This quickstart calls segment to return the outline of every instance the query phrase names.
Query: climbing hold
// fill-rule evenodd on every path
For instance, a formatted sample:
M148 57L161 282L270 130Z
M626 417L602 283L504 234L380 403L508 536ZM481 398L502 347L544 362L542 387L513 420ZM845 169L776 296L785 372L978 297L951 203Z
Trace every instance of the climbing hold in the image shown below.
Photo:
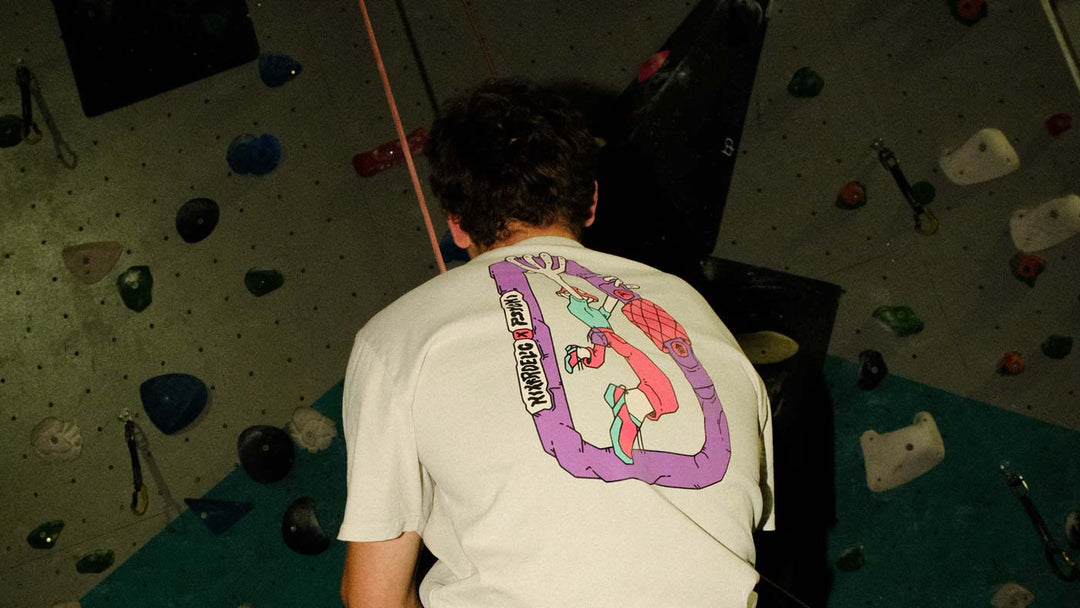
M874 310L872 314L879 324L901 337L918 333L923 330L924 324L909 306L887 306L883 305Z
M1064 335L1054 334L1048 337L1041 345L1041 349L1046 356L1053 359L1061 359L1069 355L1073 346L1073 337Z
M123 247L120 243L108 241L110 242L96 242L66 247L62 251L62 258L66 267L76 280L84 284L93 284L101 280L112 270L123 251Z
M394 139L366 152L356 154L351 161L357 174L363 177L371 177L385 170L405 161L399 139ZM415 157L422 153L428 137L426 130L418 127L407 135L406 140L411 154Z
M860 569L865 563L865 554L863 545L853 545L846 548L841 554L836 561L836 565L839 570L847 572L851 572Z
M68 422L52 417L46 417L31 430L31 442L35 451L41 458L50 463L71 461L79 457L82 447L82 439L79 427L75 422Z
M859 355L860 369L857 384L860 389L865 390L871 390L876 388L888 373L886 364L881 353L875 350L864 350Z
M637 77L637 82L641 83L653 76L661 69L668 59L671 51L663 50L652 55L641 64Z
M294 460L294 448L292 440L281 428L265 425L256 425L246 429L239 435L237 448L240 462L251 478L257 482L266 484L275 482L285 477L292 468Z
M258 66L260 77L265 84L270 87L280 87L293 79L302 72L302 65L290 56L283 54L273 54L265 53L260 56Z
M1025 252L1039 251L1056 245L1080 233L1080 196L1072 194L1062 197L1053 199L1044 203L1032 210L1022 208L1014 211L1010 219L1010 234L1018 250Z
M459 248L454 241L451 233L448 229L440 239L439 244L440 252L443 258L444 262L448 263L454 261L460 261L467 262L471 259L466 249Z
M184 428L196 419L206 406L208 395L206 384L196 376L180 373L173 373L153 377L140 384L140 395L143 406L150 420L161 432L170 435Z
M911 194L917 204L922 205L929 205L935 198L936 194L936 190L933 185L925 181L921 181L911 185Z
M797 98L812 98L817 96L822 90L824 86L824 79L809 66L805 66L798 69L793 75L787 87L787 89L790 95Z
M797 342L786 335L773 331L766 330L757 332L737 335L735 337L747 358L754 364L770 364L782 362L794 356L800 350Z
M142 311L152 303L152 292L153 280L150 270L147 266L132 266L122 273L117 280L117 284L122 300L128 308L136 312Z
M945 150L939 158L939 165L947 177L954 183L961 185L972 185L1004 176L1016 170L1019 166L1019 157L1006 136L998 129L988 128L979 131L965 142L961 147L954 150Z
M842 209L855 209L861 207L866 204L867 195L865 187L862 183L855 180L849 180L841 189L836 198L835 202L836 206Z
M275 269L260 269L252 268L247 271L244 278L245 285L249 292L258 297L265 295L277 289L283 285L284 279L282 273Z
M1073 547L1080 548L1080 509L1073 509L1066 515L1065 528L1065 536L1069 545Z
M287 546L295 552L305 555L315 555L323 552L330 546L331 540L324 531L318 519L314 500L308 497L302 497L293 502L287 510L282 520L281 529L283 538Z
M113 565L115 558L113 551L109 550L97 550L86 554L81 557L76 564L76 568L79 573L101 573Z
M882 435L869 429L859 438L865 461L868 485L871 491L879 492L900 486L926 473L943 460L945 454L944 445L934 418L927 412L918 412L912 425Z
M27 542L32 548L39 549L51 549L55 544L58 536L65 526L63 520L53 520L42 524L30 532L27 538Z
M1058 113L1049 117L1045 123L1048 131L1051 136L1058 136L1071 128L1072 124L1072 116L1066 113Z
M954 17L963 24L970 26L984 18L988 13L988 6L985 0L949 0L950 9Z
M1008 351L999 361L997 367L999 373L1003 375L1018 375L1024 371L1025 365L1021 354L1016 351Z
M296 409L290 421L285 428L295 444L311 453L316 453L328 447L337 435L336 426L330 418L309 407L302 407Z
M194 198L183 204L177 212L175 223L176 230L184 241L190 243L196 243L208 237L216 226L219 218L219 206L215 201L205 198Z
M22 134L23 122L21 117L9 114L7 115L0 115L0 148L12 147L19 144L22 140Z
M1034 600L1034 594L1025 588L1015 583L1008 583L999 588L991 600L991 604L996 608L1025 608Z
M1038 255L1019 252L1013 256L1010 262L1010 266L1014 277L1029 285L1030 287L1034 287L1036 280L1045 268L1046 263L1045 259Z
M252 503L220 500L185 498L184 501L195 515L199 518L214 535L219 535L226 531L246 515L253 507Z
M275 169L281 159L282 149L279 140L271 134L264 134L257 137L250 134L243 134L234 139L230 144L226 157L228 163L231 169L238 174L252 174L258 176L264 175Z

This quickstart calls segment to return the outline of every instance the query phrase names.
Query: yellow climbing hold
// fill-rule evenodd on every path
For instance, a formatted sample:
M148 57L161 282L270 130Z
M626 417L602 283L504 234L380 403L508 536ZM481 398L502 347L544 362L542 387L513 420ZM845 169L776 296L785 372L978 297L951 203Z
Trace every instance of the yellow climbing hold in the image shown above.
M785 335L774 331L766 330L752 333L742 334L735 336L737 341L749 360L754 364L769 364L782 362L794 356L799 350L799 346L796 341Z

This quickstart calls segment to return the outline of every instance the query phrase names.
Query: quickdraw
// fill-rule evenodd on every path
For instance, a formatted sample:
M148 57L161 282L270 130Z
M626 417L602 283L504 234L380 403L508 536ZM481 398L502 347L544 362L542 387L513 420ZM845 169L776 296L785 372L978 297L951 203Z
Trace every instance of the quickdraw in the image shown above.
M932 235L936 233L939 226L937 218L930 209L916 201L912 188L900 167L899 162L894 153L884 145L883 139L879 138L872 143L871 148L877 152L878 158L883 167L890 172L908 203L912 209L914 217L916 231L926 235Z
M78 161L78 156L63 137L54 121L43 96L37 78L27 66L18 63L16 67L16 81L20 90L22 113L22 123L21 132L22 140L28 144L35 144L42 140L42 131L34 119L33 103L36 102L45 123L53 140L57 158L69 169L74 169Z
M1000 470L1005 479L1006 484L1014 496L1020 501L1036 530L1043 544L1045 556L1052 570L1057 577L1065 581L1075 581L1080 580L1080 566L1072 559L1070 555L1057 544L1050 531L1031 499L1029 486L1020 474L1012 470L1010 463L1006 461L1000 465Z
M118 417L125 422L124 430L125 440L128 448L133 474L133 488L130 508L133 514L142 515L147 511L148 499L146 487L143 482L141 467L138 455L138 448L136 436L136 425L132 416L125 408Z

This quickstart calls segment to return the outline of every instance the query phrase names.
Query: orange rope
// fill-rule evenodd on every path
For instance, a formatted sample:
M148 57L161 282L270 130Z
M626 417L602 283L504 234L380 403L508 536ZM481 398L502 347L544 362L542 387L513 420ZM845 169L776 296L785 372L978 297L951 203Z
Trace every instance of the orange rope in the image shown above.
M471 11L469 0L461 0L462 6L472 30L474 36L480 45L483 54L490 74L494 78L498 76L496 68L492 57L487 45L486 41L479 28Z
M425 199L422 187L416 171L411 152L394 97L387 73L381 55L373 28L364 0L359 0L359 4L363 17L371 46L382 81L389 106L405 159L413 184L415 193L418 199L432 248L440 273L446 273L446 268Z

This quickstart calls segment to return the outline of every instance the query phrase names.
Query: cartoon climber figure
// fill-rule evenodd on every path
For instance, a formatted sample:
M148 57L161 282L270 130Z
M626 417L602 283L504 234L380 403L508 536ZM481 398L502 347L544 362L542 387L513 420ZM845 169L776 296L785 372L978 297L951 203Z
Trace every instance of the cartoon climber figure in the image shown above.
M568 300L567 309L576 318L590 328L587 335L590 346L567 345L563 362L565 370L571 374L584 367L598 369L603 365L609 348L624 358L638 379L638 385L631 388L621 385L609 384L604 397L613 414L610 432L614 452L625 464L633 464L633 448L645 420L654 421L678 409L678 401L670 381L660 368L642 351L625 340L614 331L609 321L612 312L621 302L624 316L650 338L661 352L668 352L667 344L675 338L689 342L681 326L660 307L630 291L638 286L626 285L615 277L604 277L614 288L615 297L607 295L597 308L591 305L598 302L598 298L589 293L570 286L561 275L565 272L565 260L542 253L532 259L535 265L522 258L506 258L512 263L528 271L546 276L559 286L558 295Z

